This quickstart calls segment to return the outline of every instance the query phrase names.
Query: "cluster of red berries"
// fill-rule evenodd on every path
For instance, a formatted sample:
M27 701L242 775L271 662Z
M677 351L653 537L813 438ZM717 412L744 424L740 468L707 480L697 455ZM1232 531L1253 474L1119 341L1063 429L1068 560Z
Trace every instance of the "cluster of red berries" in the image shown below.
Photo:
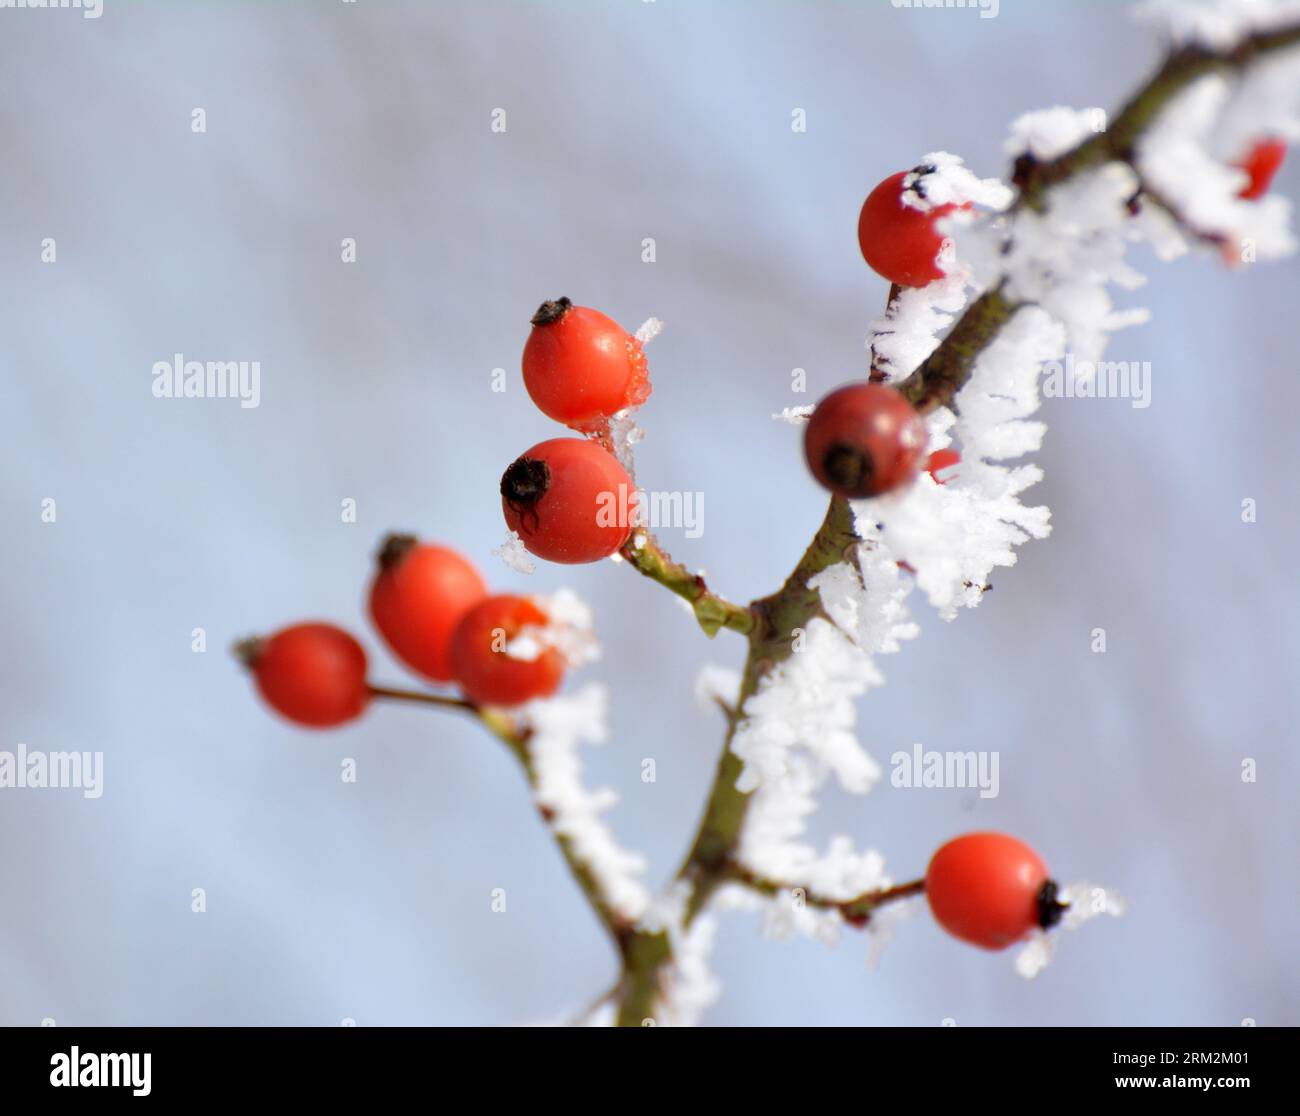
M491 595L480 573L464 556L449 547L421 542L409 535L392 535L383 543L369 597L370 617L389 648L411 671L434 683L455 682L468 700L479 705L512 706L555 693L568 665L560 650L545 645L532 657L511 652L510 643L527 629L544 630L550 619L536 600L516 595ZM288 719L309 727L332 727L360 717L374 693L367 677L367 656L360 642L350 633L329 623L309 622L288 627L271 636L244 641L236 648L268 704Z
M612 451L611 422L617 414L640 407L652 391L642 342L604 314L562 298L543 303L531 320L532 328L522 354L523 383L541 412L583 434L584 438L554 438L533 446L506 468L500 485L505 521L530 553L549 561L571 564L594 562L614 554L626 543L636 519L637 499L631 478Z

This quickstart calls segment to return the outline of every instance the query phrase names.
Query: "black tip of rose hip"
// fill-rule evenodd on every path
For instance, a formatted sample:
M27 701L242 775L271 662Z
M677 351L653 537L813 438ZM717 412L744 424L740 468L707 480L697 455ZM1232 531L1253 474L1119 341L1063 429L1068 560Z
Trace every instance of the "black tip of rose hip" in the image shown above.
M408 553L419 544L416 536L409 534L392 533L385 537L377 554L376 559L381 569L386 571L393 569Z
M260 657L264 643L261 637L254 636L238 641L232 645L232 652L236 659L246 668L252 669Z
M550 469L545 461L524 456L519 458L508 467L501 479L500 492L507 505L521 517L521 522L531 517L534 528L539 520L535 507L550 487Z
M1041 887L1036 898L1038 915L1038 924L1042 929L1047 930L1059 923L1065 911L1069 909L1069 904L1058 902L1058 885L1055 880L1048 879Z
M531 319L531 324L536 327L554 323L564 316L573 305L570 299L566 297L562 297L556 300L550 300L543 302Z
M846 494L858 493L868 484L874 471L872 458L858 447L842 443L834 443L828 449L823 459L823 467L825 474L837 491Z

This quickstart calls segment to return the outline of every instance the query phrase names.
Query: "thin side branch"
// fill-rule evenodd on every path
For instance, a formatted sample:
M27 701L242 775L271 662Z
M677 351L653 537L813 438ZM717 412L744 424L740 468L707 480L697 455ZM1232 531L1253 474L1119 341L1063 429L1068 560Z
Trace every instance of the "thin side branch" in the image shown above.
M501 710L477 705L471 701L422 692L371 686L370 691L374 697L464 710L475 716L489 732L502 741L519 762L536 800L538 774L529 744L531 730L508 713ZM628 951L634 937L634 924L609 905L589 864L578 856L570 837L556 829L554 816L546 807L537 804L538 813L561 853L572 875L601 923L605 927L625 965Z
M838 900L816 894L800 885L779 882L761 876L738 864L732 864L727 878L769 897L789 893L807 906L827 910L838 910L849 923L858 926L865 926L875 910L890 903L923 894L925 889L924 879L916 880L863 894L847 900Z
M698 623L711 639L722 628L728 628L741 634L748 634L754 629L755 617L750 609L731 603L709 589L703 577L693 573L672 558L648 532L636 531L620 552L623 558L643 575L661 584L690 605Z

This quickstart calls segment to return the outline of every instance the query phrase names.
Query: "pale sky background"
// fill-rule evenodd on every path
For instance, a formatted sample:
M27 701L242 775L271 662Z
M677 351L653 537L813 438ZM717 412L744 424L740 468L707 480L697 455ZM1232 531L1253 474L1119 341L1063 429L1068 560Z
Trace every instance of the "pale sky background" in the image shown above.
M661 589L612 564L514 575L488 553L500 542L499 473L524 447L559 431L529 405L516 372L531 311L561 293L634 325L660 316L638 477L653 488L705 493L704 537L662 541L737 600L772 591L796 560L825 506L802 464L797 432L768 416L791 404L790 369L806 368L813 397L861 372L864 335L887 289L860 261L854 233L860 200L878 180L938 148L960 153L981 174L1003 174L1006 124L1022 111L1054 104L1117 106L1152 66L1159 47L1117 4L1004 0L998 18L861 3L133 3L108 1L99 21L71 11L1 11L0 272L4 546L2 748L104 751L103 797L51 790L0 791L0 1024L484 1024L536 1021L580 1008L614 977L614 957L535 818L510 757L473 724L421 709L379 707L343 731L308 734L270 716L225 650L234 637L315 616L361 631L379 680L406 680L363 623L362 599L377 539L398 527L458 545L504 590L578 589L595 606L606 658L583 673L613 690L613 740L587 767L625 795L610 821L664 882L687 846L720 745L721 721L693 706L692 682L703 663L740 664L742 642L725 632L711 645ZM949 939L923 914L905 924L874 974L856 933L837 946L763 941L752 917L729 916L718 939L716 1024L1239 1024L1297 1024L1297 609L1296 262L1229 273L1207 258L1162 265L1144 256L1152 323L1115 336L1111 357L1152 362L1153 402L1050 400L1039 500L1053 507L1053 536L1027 546L982 607L945 624L916 599L923 636L883 663L889 683L861 703L862 736L882 763L898 748L998 749L1002 794L983 802L960 790L829 793L816 836L845 832L882 850L897 879L918 874L939 842L971 828L1008 829L1037 845L1059 878L1102 880L1131 898L1131 914L1072 933L1036 983L1015 977L1010 954L983 954ZM262 405L153 399L151 365L174 355L262 362ZM1300 176L1289 166L1275 188L1295 198ZM339 262L341 238L357 238L358 263ZM341 758L357 758L359 782L340 783ZM490 392L492 368L511 371L507 393ZM340 523L342 498L357 500L359 523ZM1107 628L1109 652L1089 652L1094 627ZM207 629L208 653L190 652L192 628ZM43 237L57 239L58 263L40 262ZM43 498L57 499L57 524L40 523ZM508 889L508 914L489 909L495 887ZM207 889L207 914L190 913L194 887ZM1258 523L1240 522L1244 497L1258 501ZM643 758L656 758L658 782L638 780ZM642 237L657 239L657 263L641 262ZM207 134L190 132L193 108L207 110ZM807 110L807 134L791 133L792 109Z

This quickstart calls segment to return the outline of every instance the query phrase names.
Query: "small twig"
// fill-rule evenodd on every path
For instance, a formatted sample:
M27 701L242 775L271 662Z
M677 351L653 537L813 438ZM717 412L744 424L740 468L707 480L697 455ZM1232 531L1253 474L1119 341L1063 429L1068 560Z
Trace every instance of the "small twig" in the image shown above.
M755 619L752 610L732 603L710 590L702 576L692 573L683 565L673 560L652 535L643 530L637 530L620 551L623 558L643 575L663 585L690 605L698 623L711 639L724 626L741 634L749 634L754 629Z
M857 926L865 926L869 921L872 913L879 907L924 893L925 884L923 879L916 880L865 893L846 900L838 900L816 894L802 885L778 882L762 876L734 861L728 867L726 878L769 896L791 893L807 906L828 910L838 910L848 923Z
M414 691L370 685L368 689L372 697L420 703L460 709L477 714L479 710L475 704L463 698L442 695L420 691Z

